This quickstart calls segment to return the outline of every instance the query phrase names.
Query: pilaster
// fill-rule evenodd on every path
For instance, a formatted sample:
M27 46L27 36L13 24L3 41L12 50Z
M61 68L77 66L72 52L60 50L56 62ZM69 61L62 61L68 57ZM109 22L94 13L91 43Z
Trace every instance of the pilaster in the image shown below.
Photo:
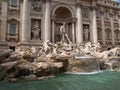
M91 20L92 28L92 35L91 33L92 37L92 41L93 43L97 43L98 42L97 31L97 27L96 14L96 7L92 7L92 22Z
M104 12L101 11L101 19L102 31L102 39L104 45L105 43L105 27L104 16Z
M44 27L44 31L43 35L44 33L43 37L43 41L51 40L50 39L50 33L51 35L50 31L51 33L50 20L50 11L51 9L50 8L51 0L46 0L45 5L45 18L44 16L45 23Z
M110 18L111 28L112 40L112 42L113 46L115 43L114 30L114 24L113 19L113 15L114 14L110 13Z
M29 8L29 0L23 0L23 4L22 15L22 26L21 31L22 29L21 34L21 42L27 42L29 40L28 35L30 33L29 26L30 13Z
M6 41L6 37L7 27L7 15L8 5L8 1L6 0L2 0L2 4L1 17L1 27L0 31L1 29L0 34L0 40L2 41Z
M83 29L82 16L82 8L81 10L82 6L80 3L81 3L81 0L77 0L77 8L76 6L77 10L76 15L77 19L76 28L76 43L81 43L79 44L83 43Z

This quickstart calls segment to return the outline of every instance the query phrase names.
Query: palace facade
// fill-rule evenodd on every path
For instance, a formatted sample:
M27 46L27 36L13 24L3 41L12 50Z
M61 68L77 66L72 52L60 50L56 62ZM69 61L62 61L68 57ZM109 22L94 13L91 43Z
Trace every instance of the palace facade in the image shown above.
M41 41L46 41L48 40L54 43L60 41L60 37L61 37L60 32L60 28L65 22L65 31L68 35L70 39L73 43L76 43L83 44L89 41L93 43L95 43L100 42L103 47L107 49L108 48L114 47L116 46L120 46L120 10L119 3L116 2L111 0L1 0L0 5L0 49L4 49L8 48L15 49L19 46L22 48L26 48L28 47L35 46L39 47L41 45Z

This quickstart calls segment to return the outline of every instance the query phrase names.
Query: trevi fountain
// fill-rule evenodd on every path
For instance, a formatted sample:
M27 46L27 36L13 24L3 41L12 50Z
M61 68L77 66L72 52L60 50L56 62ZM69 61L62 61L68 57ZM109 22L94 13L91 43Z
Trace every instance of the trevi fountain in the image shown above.
M1 79L0 86L0 90L102 90L114 90L119 90L120 86L118 85L117 89L117 85L120 81L120 72L119 74L120 68L120 48L118 47L113 48L105 51L101 50L101 46L100 43L94 44L90 43L92 42L87 42L83 45L72 43L69 38L67 34L65 33L64 24L60 27L60 32L61 38L60 42L54 43L52 43L49 41L42 42L42 44L39 48L31 47L24 50L19 49L19 46L16 51L10 50L5 50L0 52L0 66L1 76L0 81ZM107 82L109 82L107 87L105 87ZM111 81L113 80L112 79L117 81ZM92 74L94 75L89 75Z

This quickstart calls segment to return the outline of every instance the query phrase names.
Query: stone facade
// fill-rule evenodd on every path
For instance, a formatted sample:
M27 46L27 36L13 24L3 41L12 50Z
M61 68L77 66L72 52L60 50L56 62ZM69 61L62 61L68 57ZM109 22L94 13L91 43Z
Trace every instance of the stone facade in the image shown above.
M60 28L65 22L65 28L66 32L73 43L77 43L82 44L87 42L90 41L94 43L100 42L103 47L105 48L109 48L113 47L118 46L120 45L120 12L119 3L115 2L111 0L2 0L0 3L0 48L3 49L8 48L17 49L19 45L23 48L32 47L30 46L35 46L39 47L41 45L41 41L46 41L48 40L54 43L60 41Z

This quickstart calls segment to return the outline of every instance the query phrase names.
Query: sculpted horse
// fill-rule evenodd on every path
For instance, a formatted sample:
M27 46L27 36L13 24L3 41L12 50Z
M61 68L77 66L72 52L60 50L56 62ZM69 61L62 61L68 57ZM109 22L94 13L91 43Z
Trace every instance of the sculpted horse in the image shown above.
M89 42L85 44L83 51L84 53L88 54L92 53L92 46L91 42Z
M114 58L120 55L120 48L118 47L116 47L110 50L96 53L96 56L100 58L110 58L108 59Z
M115 57L119 56L120 54L120 48L118 47L116 47L114 48L110 50L109 49L109 54L110 52L112 56Z

